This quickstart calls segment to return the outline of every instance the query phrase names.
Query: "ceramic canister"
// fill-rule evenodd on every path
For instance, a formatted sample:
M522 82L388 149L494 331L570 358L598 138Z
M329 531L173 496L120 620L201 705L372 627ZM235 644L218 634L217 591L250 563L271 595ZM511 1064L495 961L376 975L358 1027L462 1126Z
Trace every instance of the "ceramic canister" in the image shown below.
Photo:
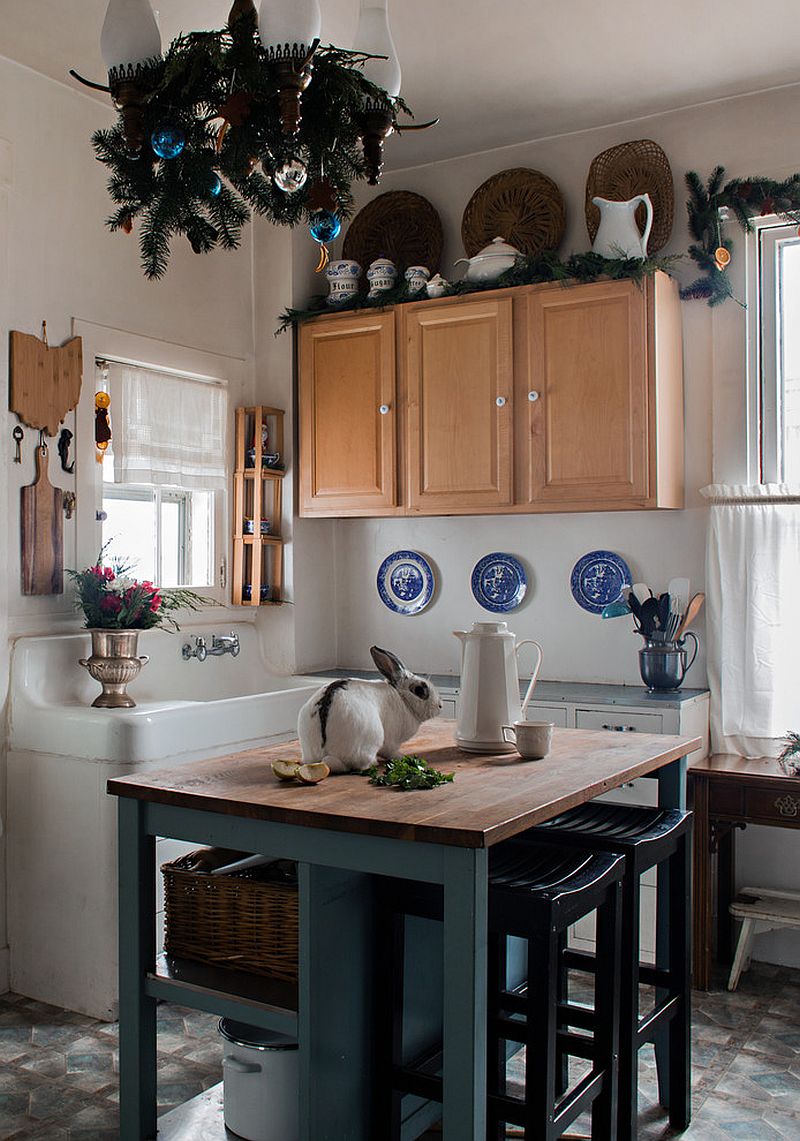
M388 291L394 288L397 276L397 270L395 266L388 258L378 258L371 263L366 275L370 285L370 296L375 296L382 292Z
M329 305L335 305L347 300L358 292L358 281L361 274L361 267L357 262L349 260L331 261L324 272L329 284L330 291L326 300Z
M423 290L426 286L430 273L426 266L411 266L406 269L404 276L409 293L415 293Z

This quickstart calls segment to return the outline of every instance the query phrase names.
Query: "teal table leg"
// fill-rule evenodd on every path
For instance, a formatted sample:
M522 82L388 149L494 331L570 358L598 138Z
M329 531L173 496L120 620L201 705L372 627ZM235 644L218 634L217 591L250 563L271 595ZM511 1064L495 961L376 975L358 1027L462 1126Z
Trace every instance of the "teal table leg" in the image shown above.
M300 1141L371 1141L371 1102L373 1062L372 989L380 983L381 967L373 954L372 876L302 862L299 868L300 911L299 982L300 1099Z
M154 968L155 944L155 838L144 833L145 804L135 800L119 798L119 924L120 1090L120 1141L142 1141L157 1137L156 1051L156 1000L145 996L144 989L145 974Z
M443 1049L444 1102L443 1109L444 1141L484 1141L486 1132L486 1012L488 888L488 853L486 849L448 848L444 855L444 1016Z
M686 809L687 757L682 757L658 770L658 802L660 807ZM669 868L663 863L657 870L656 953L656 964L662 967L668 959L669 945ZM669 1109L670 1070L669 1031L663 1030L657 1034L654 1044L661 1105ZM662 992L658 997L664 997Z

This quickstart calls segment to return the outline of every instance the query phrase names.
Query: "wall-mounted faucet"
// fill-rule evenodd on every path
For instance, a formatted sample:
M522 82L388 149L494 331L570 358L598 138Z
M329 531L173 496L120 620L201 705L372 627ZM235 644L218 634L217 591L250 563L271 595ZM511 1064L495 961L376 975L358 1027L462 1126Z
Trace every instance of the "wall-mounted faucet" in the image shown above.
M195 657L200 662L204 661L208 656L221 656L227 654L236 657L240 651L240 646L238 634L231 632L230 636L223 636L219 637L215 634L212 635L212 645L208 647L204 636L196 636L194 650L188 642L182 648L182 656L185 661Z

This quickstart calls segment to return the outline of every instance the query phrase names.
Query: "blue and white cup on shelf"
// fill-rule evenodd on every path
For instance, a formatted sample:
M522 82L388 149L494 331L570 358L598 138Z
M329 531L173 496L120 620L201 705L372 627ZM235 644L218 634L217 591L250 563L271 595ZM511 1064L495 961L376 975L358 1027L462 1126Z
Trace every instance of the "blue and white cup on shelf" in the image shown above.
M370 287L368 297L374 299L379 297L381 293L394 289L397 277L397 269L393 262L386 258L378 258L372 262L366 274Z
M270 596L271 588L268 584L262 584L260 587L260 601L263 602L269 600ZM251 601L252 597L252 584L247 583L242 586L242 597L243 601Z
M358 282L361 275L361 266L355 261L344 259L330 262L324 272L329 285L329 294L326 299L327 305L334 306L342 304L353 298L358 291Z

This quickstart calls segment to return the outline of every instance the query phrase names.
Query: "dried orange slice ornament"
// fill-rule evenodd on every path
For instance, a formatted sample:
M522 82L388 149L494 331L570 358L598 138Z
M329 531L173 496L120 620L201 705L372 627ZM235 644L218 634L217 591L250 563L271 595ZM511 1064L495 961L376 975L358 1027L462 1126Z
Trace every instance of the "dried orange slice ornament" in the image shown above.
M731 254L729 250L721 246L714 251L715 262L718 269L723 270L731 263Z

